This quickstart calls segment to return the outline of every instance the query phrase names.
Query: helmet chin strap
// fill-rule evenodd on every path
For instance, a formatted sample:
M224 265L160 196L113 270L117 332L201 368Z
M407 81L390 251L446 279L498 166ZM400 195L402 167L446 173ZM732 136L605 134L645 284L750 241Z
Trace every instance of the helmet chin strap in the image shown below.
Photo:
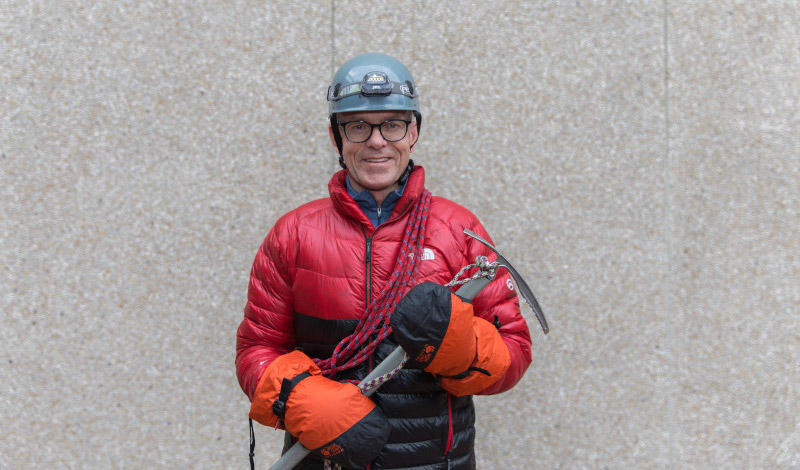
M414 163L412 159L410 159L408 164L405 170L401 176L398 181L399 187L403 187L406 183L410 174L414 167Z

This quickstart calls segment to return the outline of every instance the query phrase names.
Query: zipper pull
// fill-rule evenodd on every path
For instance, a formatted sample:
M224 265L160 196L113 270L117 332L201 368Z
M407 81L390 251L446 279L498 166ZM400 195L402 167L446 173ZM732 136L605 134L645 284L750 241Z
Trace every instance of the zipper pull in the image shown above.
M367 238L366 241L366 257L365 262L369 263L371 259L372 239L373 238Z

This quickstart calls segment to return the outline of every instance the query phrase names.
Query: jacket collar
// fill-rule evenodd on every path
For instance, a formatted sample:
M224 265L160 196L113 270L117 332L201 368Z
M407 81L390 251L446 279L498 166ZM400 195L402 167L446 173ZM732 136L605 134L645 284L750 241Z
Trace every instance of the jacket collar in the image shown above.
M335 207L342 215L355 220L364 226L365 230L370 234L375 230L372 224L348 191L346 179L347 175L347 170L343 169L334 174L330 181L328 186L330 197ZM416 164L409 177L402 195L396 204L393 213L392 220L408 211L408 210L421 194L424 187L424 168Z

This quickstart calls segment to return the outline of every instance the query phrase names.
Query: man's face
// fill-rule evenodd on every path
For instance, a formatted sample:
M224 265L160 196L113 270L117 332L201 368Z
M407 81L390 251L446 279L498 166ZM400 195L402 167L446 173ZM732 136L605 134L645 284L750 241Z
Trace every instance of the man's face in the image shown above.
M379 204L389 192L398 188L397 182L407 167L413 147L417 139L417 130L416 123L412 122L408 127L408 132L404 138L395 142L386 141L376 127L367 141L359 143L350 142L344 134L344 128L339 127L343 142L342 155L349 172L350 182L354 189L358 191L366 189L373 193ZM385 121L395 119L412 120L411 113L406 111L366 111L362 112L342 113L337 116L338 122L361 121L373 124L379 124ZM331 141L335 144L331 130Z

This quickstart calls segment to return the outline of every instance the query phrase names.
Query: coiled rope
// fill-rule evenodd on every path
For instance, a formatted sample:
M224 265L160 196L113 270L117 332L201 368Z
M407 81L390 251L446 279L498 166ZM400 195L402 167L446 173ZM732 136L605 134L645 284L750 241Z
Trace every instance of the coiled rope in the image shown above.
M431 195L428 190L423 190L421 196L415 203L407 224L399 253L392 276L381 292L380 296L367 306L365 314L358 323L354 332L338 343L331 357L324 360L314 359L325 377L333 377L338 372L350 369L364 362L384 339L391 333L390 316L404 293L416 284L417 263L422 253L426 222L430 205Z
M331 357L324 360L314 359L325 377L334 377L338 372L350 369L364 362L375 350L380 343L391 334L390 317L398 303L407 290L417 284L417 263L421 258L425 233L425 225L430 205L431 195L428 190L423 190L421 197L415 203L405 230L400 252L397 258L393 274L378 298L369 304L364 315L358 323L354 332L338 343ZM493 280L497 272L497 263L490 262L486 256L478 256L475 263L466 266L458 272L447 286L461 285L478 278L486 277ZM362 391L368 393L379 387L392 378L403 368L409 359L406 354L399 365L391 371L362 385ZM339 465L325 459L324 470L341 469ZM464 273L473 268L479 269L472 275L463 279L459 279Z

